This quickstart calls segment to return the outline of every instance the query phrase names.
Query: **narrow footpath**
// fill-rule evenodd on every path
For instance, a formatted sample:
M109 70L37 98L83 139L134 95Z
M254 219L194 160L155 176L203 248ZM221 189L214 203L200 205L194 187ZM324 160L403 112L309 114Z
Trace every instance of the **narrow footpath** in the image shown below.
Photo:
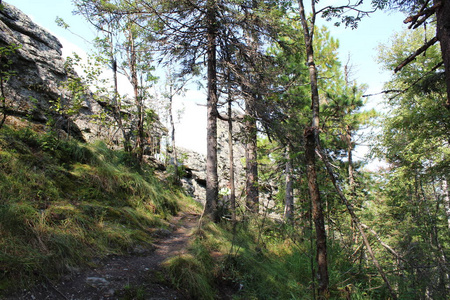
M6 300L19 299L28 300L32 299L41 300L50 299L55 300L59 299L66 300L93 300L146 299L152 300L175 299L185 299L185 297L167 284L161 263L168 258L184 253L193 230L197 226L199 215L189 214L181 214L172 218L173 231L161 229L154 232L156 239L153 249L136 249L133 254L125 256L112 256L93 262L96 267L84 270L73 270L72 274L67 276L59 283L48 281L33 289L22 293Z

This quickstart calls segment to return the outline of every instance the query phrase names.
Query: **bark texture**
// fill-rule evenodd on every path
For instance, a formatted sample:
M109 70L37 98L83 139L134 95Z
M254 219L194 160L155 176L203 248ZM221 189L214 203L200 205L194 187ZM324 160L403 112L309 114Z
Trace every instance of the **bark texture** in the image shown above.
M216 18L217 4L216 0L208 0L207 5L207 38L208 42L207 53L207 77L208 82L207 113L207 155L206 170L207 174L206 181L206 200L204 212L204 216L218 222L219 217L217 213L218 189L217 155L217 104L218 100L217 91L217 65L216 50L217 29Z
M446 0L434 0L435 4L441 3L436 10L437 32L437 37L440 42L441 49L442 53L442 57L444 62L446 83L447 89L447 98L446 105L447 109L450 109L450 1Z
M257 159L257 130L255 114L256 97L250 96L246 101L246 116L245 127L247 131L245 152L246 158L246 196L247 206L251 212L258 213L259 199L258 172Z
M311 95L312 118L311 127L307 128L304 135L306 142L305 154L308 180L308 186L312 207L312 217L315 225L316 235L316 258L318 266L318 270L317 274L318 280L318 291L319 299L326 299L329 295L328 289L329 283L326 236L325 223L316 170L316 159L315 152L319 139L319 101L317 69L315 63L313 45L313 39L315 20L315 2L311 1L312 9L312 18L310 26L306 17L303 1L299 0L299 7L300 19L302 26L304 35L307 60L307 64L309 72Z
M285 209L284 214L286 221L291 222L293 221L294 217L294 205L293 186L292 165L292 161L290 157L290 147L288 146L286 150L286 162L285 171L286 177L285 190Z

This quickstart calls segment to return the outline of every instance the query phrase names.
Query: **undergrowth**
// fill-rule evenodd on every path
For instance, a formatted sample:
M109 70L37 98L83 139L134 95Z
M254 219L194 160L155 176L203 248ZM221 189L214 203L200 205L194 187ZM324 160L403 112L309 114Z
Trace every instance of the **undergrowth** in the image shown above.
M239 222L233 231L231 223L223 222L218 224L210 223L205 224L196 231L188 253L167 260L165 264L173 284L178 288L184 290L193 299L317 299L317 295L312 294L317 287L313 283L311 268L312 253L307 235L301 235L285 224L255 218L249 222ZM377 295L377 290L367 294L367 278L358 278L357 267L348 262L338 246L330 245L329 251L330 263L330 299L387 299L388 295ZM372 286L378 288L383 285L380 280L373 279Z
M181 191L158 180L150 168L139 167L128 153L110 150L104 143L84 144L71 140L61 140L50 133L38 134L27 128L18 130L4 127L0 132L0 293L10 292L12 288L23 288L43 279L55 279L72 268L91 263L93 257L101 257L111 254L120 254L129 252L138 247L150 246L152 242L152 228L164 227L168 224L165 219L179 210L181 201L185 197Z
M94 257L126 253L152 244L152 229L167 226L166 218L180 210L194 209L179 189L157 179L151 169L139 166L127 153L110 150L104 143L82 144L75 141L60 140L51 134L38 134L28 129L14 130L4 126L0 132L0 294L15 288L28 287L36 281L56 279L63 274L80 266L91 264ZM215 299L220 298L245 299L314 299L315 283L314 249L307 231L299 232L283 223L254 216L244 221L239 221L235 226L224 220L218 224L206 222L195 231L187 253L167 259L165 266L172 284L193 299ZM388 299L379 277L369 275L377 273L368 266L350 262L339 244L331 239L328 246L330 282L330 299ZM146 295L140 286L127 288L124 298L143 299Z

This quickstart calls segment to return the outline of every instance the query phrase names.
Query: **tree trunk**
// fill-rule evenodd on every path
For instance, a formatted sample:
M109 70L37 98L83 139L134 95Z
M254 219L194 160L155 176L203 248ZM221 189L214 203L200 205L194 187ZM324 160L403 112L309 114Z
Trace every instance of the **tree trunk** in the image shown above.
M315 225L316 235L316 258L318 266L318 297L323 299L328 298L328 291L329 279L327 263L327 251L325 223L322 204L320 196L319 187L317 182L315 150L319 139L319 99L317 73L314 59L313 42L314 19L315 21L314 11L315 13L314 1L311 2L313 6L313 19L310 27L308 25L304 7L303 0L298 0L299 5L300 19L304 34L307 62L309 71L312 106L312 121L311 126L305 130L306 147L305 152L309 192L312 204L312 217Z
M445 214L447 218L447 223L449 231L450 229L450 195L448 182L445 178L442 183L442 187L444 194L443 200L444 206Z
M285 208L284 212L285 220L288 222L293 223L294 215L294 205L293 186L292 165L292 161L290 157L290 146L288 145L286 149L286 162L285 171L286 175L285 194Z
M257 154L257 130L255 114L256 97L253 93L247 97L246 104L246 118L245 122L246 134L247 134L246 139L245 155L246 157L246 202L247 206L251 212L256 213L259 211L259 192L258 177Z
M381 266L376 258L369 241L364 231L361 223L355 213L352 205L345 196L342 191L337 184L336 179L334 175L328 159L325 155L325 153L321 153L322 159L325 165L330 178L334 186L337 193L345 205L351 217L352 221L358 229L362 237L365 246L372 260L373 264L374 264L387 287L390 292L392 299L396 300L397 296ZM317 148L320 150L320 147Z
M137 58L132 29L130 26L129 31L129 41L130 69L131 81L133 88L138 121L137 126L136 147L138 161L142 163L143 153L143 142L144 138L143 119L143 105L141 97L139 91L139 86L137 70Z
M256 112L256 107L258 99L258 95L256 90L258 74L249 62L246 63L250 65L247 72L249 86L244 85L245 103L245 110L246 116L245 120L246 138L245 157L246 155L246 202L247 208L254 213L259 213L259 192L258 175L257 152L257 135ZM245 38L248 44L251 53L257 54L259 46L257 40L257 33L251 26L245 30ZM258 8L258 1L254 0L251 3L252 12L246 11L246 17L252 20L253 16L254 10Z
M7 115L6 100L4 93L4 79L0 77L0 98L1 102L2 116L0 122L0 129L2 128L4 123L5 123Z
M230 200L232 219L234 225L236 221L236 197L235 193L234 162L233 138L233 131L232 108L232 102L231 97L228 100L228 136L229 158L229 180L230 196Z
M169 117L171 128L171 140L173 161L175 180L176 184L180 184L180 178L178 170L178 160L175 137L175 125L173 115L173 99L174 95L173 90L173 83L171 83L169 89Z
M206 177L206 202L205 204L204 215L214 221L218 221L219 217L217 212L218 190L217 154L217 104L218 100L217 91L217 70L216 47L217 28L216 19L217 4L216 0L207 0L207 39L208 43L207 50L207 84L208 88L207 107L207 148Z
M349 128L347 128L346 137L345 139L347 144L348 165L348 178L350 190L351 194L354 195L355 189L354 169L353 168L353 152L352 154L353 148L352 137L351 132Z
M123 124L121 107L121 103L118 98L119 93L118 88L118 81L117 72L118 74L117 66L117 62L116 58L114 54L115 50L114 49L114 41L112 33L108 32L110 36L109 45L111 56L111 66L113 74L114 91L113 97L113 101L114 117L116 121L120 131L122 132L123 138L123 143L124 149L127 153L131 151L130 144L130 136L126 131Z
M327 251L326 238L325 221L323 211L322 203L318 186L315 162L316 161L315 154L315 138L314 129L309 128L305 131L306 145L305 153L307 172L309 193L310 195L312 206L312 218L314 222L316 234L316 257L318 268L318 291L319 299L326 299L328 296L328 288L329 280L327 264Z
M450 1L446 0L434 0L434 4L436 5L441 2L441 5L437 7L436 11L437 31L436 35L440 43L443 61L444 61L445 73L446 82L447 90L447 100L446 105L447 109L450 109Z

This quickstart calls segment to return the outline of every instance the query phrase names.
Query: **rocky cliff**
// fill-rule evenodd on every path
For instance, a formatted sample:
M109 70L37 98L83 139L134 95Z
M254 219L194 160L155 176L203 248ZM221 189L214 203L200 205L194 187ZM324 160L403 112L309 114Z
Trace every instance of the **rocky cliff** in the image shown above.
M2 96L5 100L5 106L0 112L0 119L5 110L8 116L7 122L12 123L25 119L32 122L36 125L43 125L48 123L49 119L53 119L53 125L82 140L90 140L101 134L102 130L99 126L93 123L91 117L100 113L103 109L99 102L95 101L87 88L81 106L76 118L70 118L66 115L58 113L52 107L58 102L62 105L69 105L71 98L71 92L64 87L69 77L77 75L67 70L61 50L62 46L57 38L33 22L29 17L13 6L3 2L3 8L0 12L0 49L9 49L0 53L0 70L3 74L2 78Z

